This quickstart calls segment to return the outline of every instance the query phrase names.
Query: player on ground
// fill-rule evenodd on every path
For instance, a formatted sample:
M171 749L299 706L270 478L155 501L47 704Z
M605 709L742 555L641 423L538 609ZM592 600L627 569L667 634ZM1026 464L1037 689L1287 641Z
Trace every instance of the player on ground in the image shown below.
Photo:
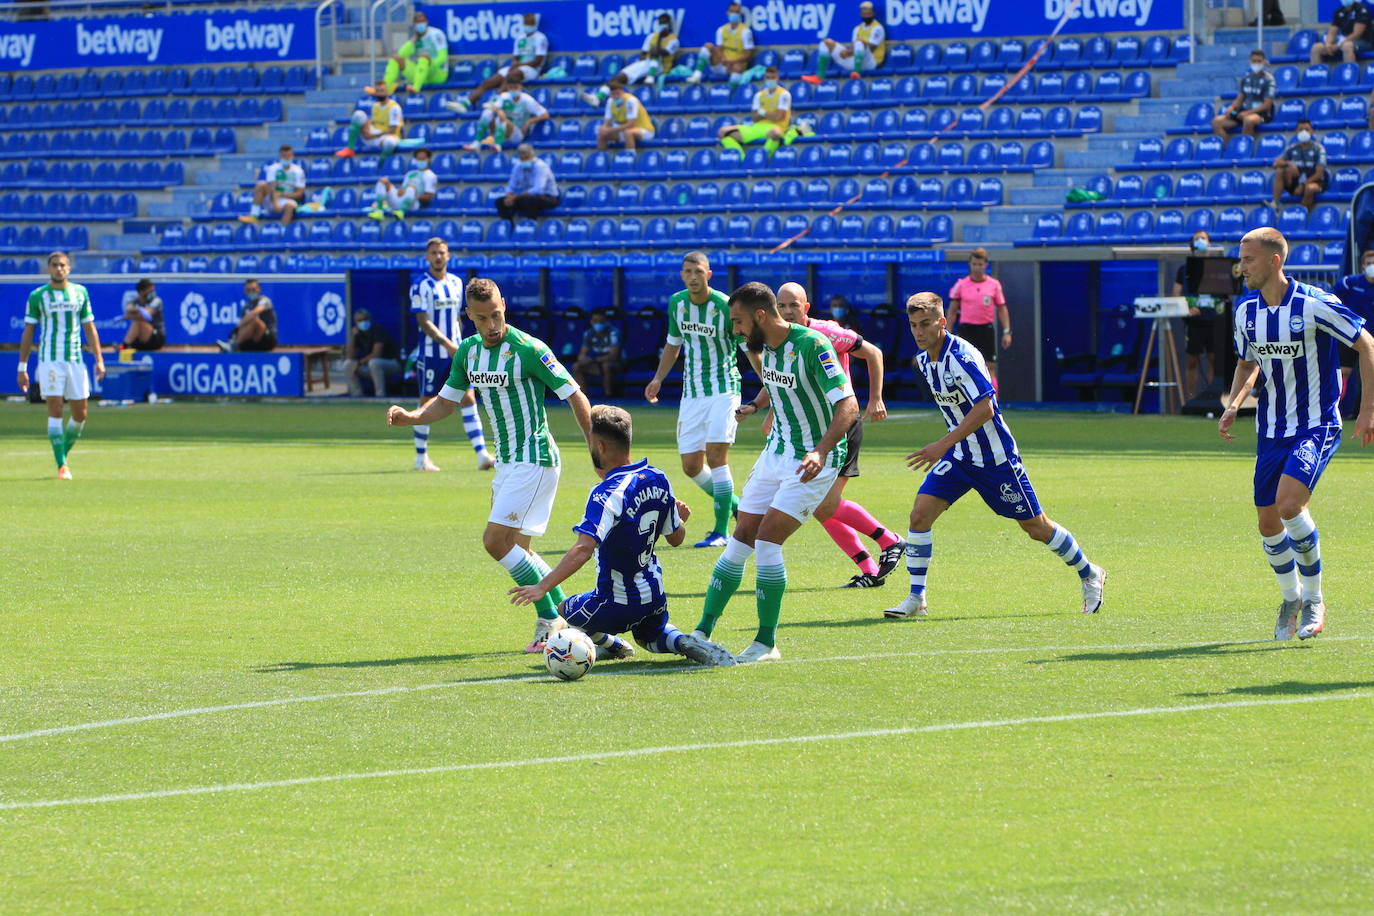
M1257 456L1254 477L1254 499L1264 548L1283 594L1275 629L1275 640L1313 638L1324 629L1325 606L1321 589L1321 563L1318 530L1307 508L1317 483L1340 443L1342 429L1338 409L1340 390L1338 341L1358 351L1363 393L1355 430L1363 446L1374 442L1374 339L1356 314L1321 289L1289 278L1282 272L1289 245L1276 229L1265 227L1249 231L1240 242L1240 268L1249 291L1235 304L1234 342L1239 359L1218 429L1222 438L1229 443L1238 405L1258 383Z
M741 387L736 355L744 340L732 331L727 296L708 285L712 274L707 256L698 250L684 254L681 276L686 288L669 297L667 338L656 372L643 392L650 403L657 403L659 390L681 351L685 353L677 433L677 440L683 472L714 500L714 521L710 532L695 547L725 546L730 518L738 505L729 464L729 449L735 438Z
M602 482L592 488L583 520L573 528L578 538L559 563L537 583L511 588L512 603L522 605L539 601L595 556L598 565L595 589L569 597L558 608L566 623L584 630L605 656L620 659L634 656L634 648L617 634L629 631L638 644L649 652L680 654L706 665L733 666L736 660L723 646L683 633L669 622L662 570L653 549L660 535L672 546L682 545L686 532L683 525L691 510L675 497L665 474L645 460L631 461L632 423L630 414L618 406L597 405L591 409L590 449L593 465Z
M416 371L420 408L424 407L427 400L437 397L449 376L461 333L463 298L463 283L459 278L448 273L449 249L444 239L436 237L428 240L425 252L428 271L412 285L410 292L411 310L424 337L419 349ZM477 411L475 394L470 390L460 403L463 425L475 453L479 470L490 470L496 463L487 450L481 421ZM428 455L429 425L416 425L413 431L416 470L440 471Z
M931 291L911 295L906 306L911 331L920 350L916 363L927 382L950 431L944 437L907 456L907 465L914 470L930 469L914 503L907 542L907 562L912 590L901 604L883 612L889 619L927 615L926 581L932 558L932 528L936 519L969 490L975 490L996 514L1015 520L1030 537L1045 544L1080 576L1084 613L1095 613L1102 608L1106 571L1088 561L1071 533L1048 518L1042 511L1011 434L1003 418L985 362L975 346L948 332L941 298Z
M847 459L846 434L858 417L857 401L833 346L822 333L789 322L780 315L774 294L766 285L752 281L735 290L728 301L734 333L745 336L749 350L760 356L759 372L775 414L775 421L742 492L736 527L713 571L707 590L703 613L695 635L709 638L729 599L739 587L748 557L757 551L756 604L759 625L755 640L735 658L743 663L780 659L776 638L787 577L781 546L825 500Z
M863 507L853 501L842 499L847 479L859 476L859 457L865 420L876 422L886 418L887 412L882 398L884 367L882 351L855 331L830 320L810 319L807 293L799 283L782 284L777 293L778 311L787 321L818 331L827 337L836 351L841 368L848 377L850 354L866 361L869 375L869 398L863 416L856 419L846 434L847 459L826 496L813 514L839 547L855 562L860 570L844 588L867 588L881 586L887 577L899 564L906 548L901 538L883 526ZM767 391L742 406L740 412L744 416L767 408ZM881 552L877 563L859 541L861 534L876 541ZM765 423L765 433L771 429L771 416Z
M546 422L544 400L549 391L568 403L585 438L590 435L590 406L587 399L545 343L505 323L505 303L494 281L475 277L466 286L467 313L478 332L459 343L448 380L437 396L415 412L393 405L388 412L388 425L425 425L448 416L469 395L468 388L477 387L497 444L497 469L493 484L492 505L482 543L487 552L505 568L518 585L535 585L551 569L530 546L532 537L542 535L548 526L560 472L559 451ZM534 604L538 618L527 653L542 652L547 637L560 621L556 609L565 598L557 586Z
M97 381L104 378L105 367L88 294L85 286L68 281L72 263L66 252L54 251L46 258L50 281L31 292L28 298L20 344L17 380L20 390L27 393L30 381L27 371L27 362L37 327L39 334L37 377L48 408L48 435L58 469L58 479L73 479L66 459L83 431L88 412L89 378L82 358L81 337L83 329L93 354ZM64 398L71 405L71 416L64 431L62 422Z

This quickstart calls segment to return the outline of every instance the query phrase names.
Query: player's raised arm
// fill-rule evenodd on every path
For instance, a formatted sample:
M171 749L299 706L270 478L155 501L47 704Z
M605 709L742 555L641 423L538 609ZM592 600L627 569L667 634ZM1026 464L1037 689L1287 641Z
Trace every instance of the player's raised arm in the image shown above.
M579 533L577 541L564 555L558 565L547 574L537 584L513 587L508 592L511 597L511 603L518 606L530 604L542 598L577 572L595 553L597 546L597 540L586 533Z
M1233 383L1225 402L1226 406L1218 423L1218 431L1221 438L1227 442L1233 441L1233 436L1230 431L1238 412L1238 408L1253 387L1259 371L1258 362L1241 359L1237 363L1233 377ZM1362 379L1365 377L1362 371Z

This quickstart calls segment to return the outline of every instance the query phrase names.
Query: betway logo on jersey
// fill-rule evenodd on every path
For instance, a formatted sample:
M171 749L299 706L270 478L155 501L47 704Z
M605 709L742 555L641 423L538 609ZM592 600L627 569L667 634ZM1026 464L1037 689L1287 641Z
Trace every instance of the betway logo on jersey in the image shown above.
M948 406L957 406L962 402L963 398L959 393L953 392L934 392L934 399L937 404Z
M504 387L508 385L510 375L509 371L498 371L481 370L468 372L468 380L474 387Z
M992 0L903 0L890 0L885 6L885 21L888 26L911 25L916 26L965 25L974 33L982 32ZM1057 0L1046 0L1047 6Z
M790 389L796 389L796 374L779 371L765 365L762 369L762 380L767 384L771 384Z
M164 32L163 28L127 28L114 24L89 30L79 21L76 25L77 54L81 56L98 55L142 55L149 63L157 60Z
M701 336L715 336L718 330L712 325L704 323L690 322L681 322L679 325L680 330L685 334L689 334Z
M1154 0L1081 0L1069 15L1069 19L1122 18L1130 19L1138 26L1144 26L1149 19ZM1044 15L1047 20L1057 22L1075 0L1044 0Z
M799 30L828 35L835 15L835 3L798 3L787 0L768 0L764 3L751 5L748 9L750 24L755 31L762 32L773 30Z
M523 13L499 14L490 9L483 9L471 15L463 15L457 12L461 7L446 7L445 33L450 42L465 41L469 42L513 39L515 27L523 24Z
M1251 345L1256 356L1264 358L1285 359L1295 359L1301 357L1304 351L1304 341L1299 341L1286 342L1255 343Z
M643 8L629 4L621 4L618 8L599 11L592 2L585 6L587 36L592 37L637 37L647 35L657 30L657 18L665 12L673 16L675 22L682 22L685 12L685 8Z
M28 33L26 34L9 34L0 36L0 60L7 63L13 61L20 67L27 67L32 59L37 39L36 34Z
M205 23L205 49L211 52L267 49L276 51L278 57L285 57L289 51L295 23L255 23L249 19L234 19L227 25L221 26L208 19Z

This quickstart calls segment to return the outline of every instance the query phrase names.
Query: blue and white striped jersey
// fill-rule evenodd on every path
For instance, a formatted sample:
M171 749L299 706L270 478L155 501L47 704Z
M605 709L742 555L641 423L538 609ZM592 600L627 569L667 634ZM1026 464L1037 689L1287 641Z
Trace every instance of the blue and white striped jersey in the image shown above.
M461 325L464 302L464 282L452 274L446 274L443 280L436 279L428 270L410 287L411 313L427 312L437 329L456 344L464 338ZM426 335L422 341L422 356L426 358L437 357L447 359L451 356L444 348Z
M642 460L611 470L592 490L587 503L585 517L573 530L593 537L598 543L596 593L620 605L653 609L665 603L662 571L654 551L657 539L680 528L682 524L671 485L663 472Z
M954 458L968 461L978 467L992 467L1020 460L1015 441L1002 416L984 359L978 350L956 335L947 334L938 357L933 363L925 351L918 353L917 364L928 384L950 430L955 429L979 401L990 397L993 407L993 417L950 450Z
M1258 291L1248 291L1237 303L1234 319L1234 345L1239 358L1260 364L1257 428L1259 438L1287 438L1324 425L1339 425L1338 405L1340 390L1338 345L1354 343L1365 322L1333 295L1311 285L1290 279L1289 286L1279 306L1269 306L1262 302Z

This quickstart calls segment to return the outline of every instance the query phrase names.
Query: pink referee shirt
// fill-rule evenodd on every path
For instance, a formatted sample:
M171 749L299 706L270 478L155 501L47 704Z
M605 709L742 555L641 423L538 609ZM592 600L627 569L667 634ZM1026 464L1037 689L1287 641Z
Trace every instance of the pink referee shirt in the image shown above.
M1006 305L1000 281L988 275L981 282L974 282L966 276L956 281L949 293L950 301L958 300L960 323L976 325L991 325L995 319L997 306Z
M852 329L846 328L832 320L822 319L809 319L808 328L815 330L823 334L830 340L836 351L840 365L847 376L850 372L849 361L849 353L854 349L861 338L858 332Z

